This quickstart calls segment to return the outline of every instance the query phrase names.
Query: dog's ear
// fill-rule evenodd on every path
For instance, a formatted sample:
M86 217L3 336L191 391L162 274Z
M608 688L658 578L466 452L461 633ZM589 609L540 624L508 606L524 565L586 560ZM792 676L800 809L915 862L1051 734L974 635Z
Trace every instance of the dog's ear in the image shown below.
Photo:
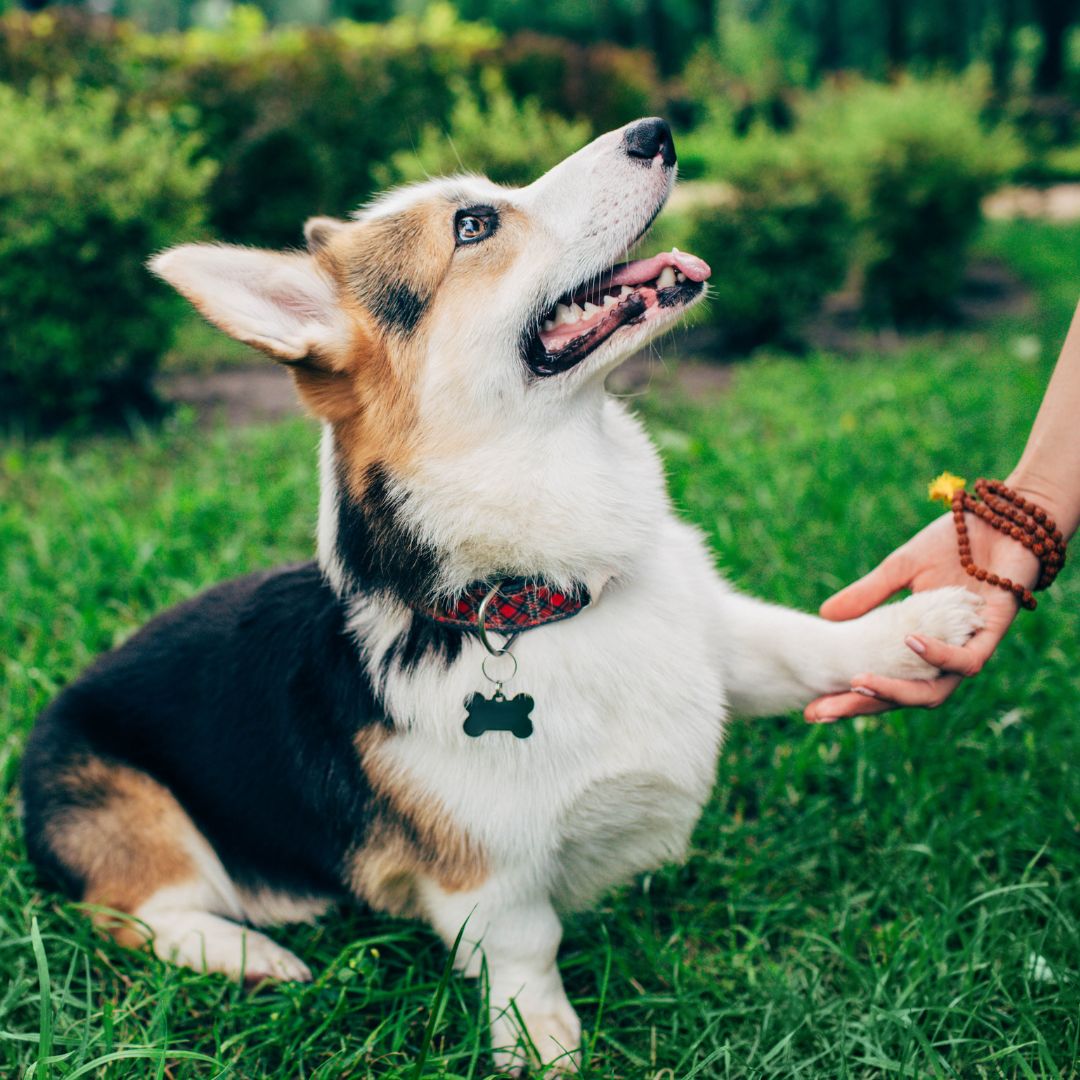
M324 249L329 245L333 238L349 227L349 223L339 219L322 216L317 216L306 220L304 227L304 235L309 251L313 254Z
M295 363L307 359L331 359L347 339L346 319L339 305L335 283L309 254L276 252L221 244L186 244L162 252L149 261L150 269L184 295L207 319L238 340L258 348L278 360Z

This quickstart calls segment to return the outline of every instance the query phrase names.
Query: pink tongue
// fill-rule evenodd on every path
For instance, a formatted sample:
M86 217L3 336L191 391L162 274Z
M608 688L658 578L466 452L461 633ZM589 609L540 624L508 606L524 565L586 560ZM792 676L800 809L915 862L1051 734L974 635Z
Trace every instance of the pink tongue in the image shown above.
M711 274L711 269L705 261L693 255L675 250L671 252L662 252L650 258L627 263L615 269L608 285L637 284L654 279L668 266L678 269L692 281L699 282L706 280Z

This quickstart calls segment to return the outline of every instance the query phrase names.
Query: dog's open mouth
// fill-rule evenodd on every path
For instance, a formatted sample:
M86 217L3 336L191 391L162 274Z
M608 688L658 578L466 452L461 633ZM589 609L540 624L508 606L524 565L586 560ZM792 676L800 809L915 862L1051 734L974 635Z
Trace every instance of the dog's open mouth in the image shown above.
M537 376L548 376L567 371L577 365L622 327L640 323L659 314L663 310L686 306L701 293L711 270L707 263L695 256L674 249L649 258L618 265L565 294L543 317L539 329L527 344L526 358L530 368Z

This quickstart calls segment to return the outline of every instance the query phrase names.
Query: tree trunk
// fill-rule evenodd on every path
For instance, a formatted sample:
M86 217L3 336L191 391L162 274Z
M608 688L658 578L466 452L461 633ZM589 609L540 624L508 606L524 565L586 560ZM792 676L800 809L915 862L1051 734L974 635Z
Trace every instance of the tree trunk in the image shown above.
M1078 0L1033 0L1033 12L1043 38L1043 51L1035 75L1035 89L1042 93L1054 93L1062 89L1065 73L1065 47L1067 32L1077 16Z
M898 74L906 65L909 59L909 44L907 18L907 0L886 0L885 9L885 42L887 61L890 75Z
M818 33L817 68L818 75L839 70L843 64L841 0L822 0L821 16Z
M1000 0L998 33L991 50L991 57L993 84L995 92L999 98L1006 98L1011 87L1013 67L1015 56L1015 35L1018 21L1017 0Z

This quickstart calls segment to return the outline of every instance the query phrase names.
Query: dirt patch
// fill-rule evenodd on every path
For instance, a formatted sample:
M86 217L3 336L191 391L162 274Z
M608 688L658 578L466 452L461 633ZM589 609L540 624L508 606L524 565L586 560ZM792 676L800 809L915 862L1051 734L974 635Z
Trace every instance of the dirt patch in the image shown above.
M1060 222L1080 220L1080 183L1062 183L1043 188L1027 187L1005 187L987 197L983 203L984 214L990 219L1012 219L1016 218L1039 219Z
M999 189L984 199L982 205L984 215L991 219L1029 218L1061 222L1080 220L1080 183L1061 183L1044 187L1022 186L1010 186ZM668 209L677 212L730 205L734 198L734 191L731 186L721 182L707 181L683 181L676 187L668 201Z
M987 258L974 260L968 269L957 302L957 312L961 323L969 326L982 325L999 318L1022 318L1032 316L1036 307L1034 293L1008 266L999 260Z
M285 370L268 361L256 367L240 367L222 371L193 374L167 374L159 376L157 383L158 392L165 401L178 405L188 405L195 409L202 423L223 423L233 426L269 422L300 414L302 410L297 397L292 379Z

